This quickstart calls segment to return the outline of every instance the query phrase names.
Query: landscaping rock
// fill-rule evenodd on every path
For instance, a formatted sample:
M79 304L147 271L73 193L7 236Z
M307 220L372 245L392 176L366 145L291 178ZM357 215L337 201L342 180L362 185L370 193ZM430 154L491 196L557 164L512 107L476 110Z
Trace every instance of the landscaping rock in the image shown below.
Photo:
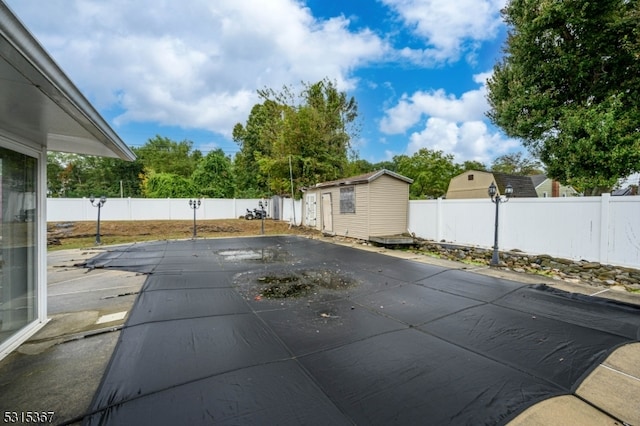
M583 260L577 261L559 258L554 258L548 255L538 255L534 256L517 251L501 252L499 267L508 268L515 272L546 275L554 279L570 282L581 282L599 286L620 286L625 288L629 291L640 291L640 270L631 268L608 265ZM460 261L476 265L481 264L489 265L492 255L492 249L471 248L425 241L418 246L418 252L449 260Z

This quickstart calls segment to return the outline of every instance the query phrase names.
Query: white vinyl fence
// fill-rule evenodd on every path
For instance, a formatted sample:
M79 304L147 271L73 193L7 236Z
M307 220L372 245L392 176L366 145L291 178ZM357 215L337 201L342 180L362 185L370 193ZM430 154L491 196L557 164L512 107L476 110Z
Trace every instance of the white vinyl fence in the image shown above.
M109 198L101 209L101 220L109 221L142 220L193 220L194 211L189 204L190 199L153 199L131 198ZM247 209L258 209L258 203L266 201L269 217L274 217L274 213L278 212L277 219L285 221L292 221L292 200L275 197L267 200L253 199L200 199L202 205L195 211L197 220L229 219L238 218L245 215ZM92 206L88 198L75 199L67 198L48 198L47 203L47 222L84 221L92 221L97 219L97 208ZM296 224L300 224L301 210L301 202L296 200L295 205Z
M517 249L530 254L546 254L556 257L640 268L640 197L612 197L605 193L600 197L542 198L515 198L499 205L499 246L501 250ZM487 248L493 246L495 205L488 199L409 201L409 231L424 239ZM101 210L101 220L193 220L193 212L187 199L152 199L110 198ZM47 221L53 222L97 220L97 208L92 207L88 199L52 199L47 199ZM238 218L246 213L246 209L258 208L259 199L201 199L202 203L196 214L197 220ZM301 223L302 213L300 200L292 204L291 199L274 197L267 202L270 217L289 222L294 214L296 225Z
M640 197L611 197L608 193L600 197L538 198L515 198L499 205L499 246L501 250L517 249L530 254L542 254L575 260L584 260L636 268L640 267ZM495 205L488 199L409 201L409 229L419 237L430 240L488 248L493 247L495 210Z

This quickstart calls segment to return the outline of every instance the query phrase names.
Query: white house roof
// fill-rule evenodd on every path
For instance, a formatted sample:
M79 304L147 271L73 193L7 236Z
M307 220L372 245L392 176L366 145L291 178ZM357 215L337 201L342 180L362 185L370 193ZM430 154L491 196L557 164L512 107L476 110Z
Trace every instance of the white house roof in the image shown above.
M4 3L0 0L0 129L4 130L45 147L49 150L120 158L126 160L134 160L135 156L132 152L106 122L25 27Z

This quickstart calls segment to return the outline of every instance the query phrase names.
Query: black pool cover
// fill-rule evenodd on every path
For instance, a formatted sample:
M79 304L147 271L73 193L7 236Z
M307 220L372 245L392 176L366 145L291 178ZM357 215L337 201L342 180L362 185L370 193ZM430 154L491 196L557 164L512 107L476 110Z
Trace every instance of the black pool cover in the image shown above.
M138 244L110 251L89 261L87 265L149 273L126 324L85 420L85 424L223 425L250 424L302 425L377 424L504 424L537 401L574 391L584 377L616 347L639 339L639 308L602 299L572 295L543 286L531 286L467 272L433 266L299 237L261 237Z

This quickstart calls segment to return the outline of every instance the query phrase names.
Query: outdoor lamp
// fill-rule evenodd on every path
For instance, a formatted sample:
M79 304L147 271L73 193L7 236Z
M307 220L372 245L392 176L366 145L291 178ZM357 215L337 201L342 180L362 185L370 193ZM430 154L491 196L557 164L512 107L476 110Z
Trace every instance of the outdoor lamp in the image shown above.
M511 184L509 182L505 188L505 194L508 200L513 194L513 188Z
M96 204L96 199L92 194L89 199L91 205L98 208L97 224L96 235L96 244L99 245L101 244L100 229L100 213L101 209L106 202L107 199L104 195L100 197Z
M493 181L488 188L488 194L496 207L495 214L494 241L492 258L490 264L492 266L499 266L498 237L499 213L499 207L500 203L506 203L513 194L513 189L512 184L508 183L505 188L505 197L498 195L498 189Z
M196 210L200 207L201 203L201 200L196 200L190 199L189 201L189 205L191 209L193 209L194 214L193 219L193 239L196 239L197 235L196 226Z
M489 187L488 190L488 194L492 200L495 196L497 192L497 188L494 182L492 182Z
M262 200L260 200L258 204L261 211L261 234L264 235L264 222L266 214L266 208L268 203L265 199L264 204Z

